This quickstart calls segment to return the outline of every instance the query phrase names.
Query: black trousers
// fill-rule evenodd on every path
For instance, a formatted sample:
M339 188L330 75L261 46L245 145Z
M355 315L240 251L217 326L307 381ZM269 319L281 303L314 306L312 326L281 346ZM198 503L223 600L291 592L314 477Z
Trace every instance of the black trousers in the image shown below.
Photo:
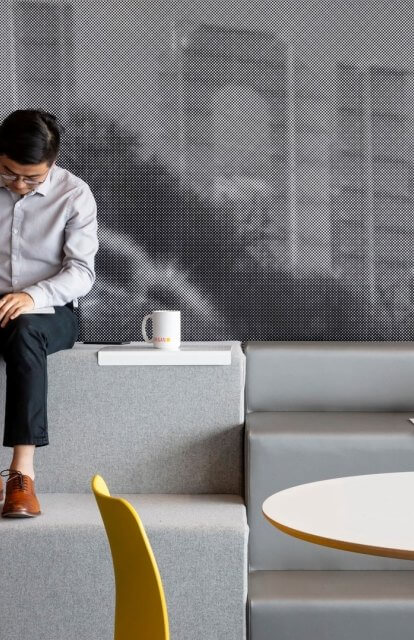
M12 446L20 444L33 444L37 446L49 445L47 413L47 356L60 350L72 348L78 336L78 321L71 302L66 305L55 307L55 314L23 314L8 322L4 328L0 327L0 351L6 363L6 401L3 446Z

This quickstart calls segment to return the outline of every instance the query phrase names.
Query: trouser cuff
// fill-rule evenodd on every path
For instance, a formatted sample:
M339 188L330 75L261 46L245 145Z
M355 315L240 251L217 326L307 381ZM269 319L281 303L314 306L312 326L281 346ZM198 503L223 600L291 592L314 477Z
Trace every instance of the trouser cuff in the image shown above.
M36 439L35 441L27 442L21 442L23 441L16 442L12 442L4 440L3 442L3 446L8 447L13 447L17 445L35 445L36 447L45 446L49 444L49 442L48 438L44 438L40 439Z

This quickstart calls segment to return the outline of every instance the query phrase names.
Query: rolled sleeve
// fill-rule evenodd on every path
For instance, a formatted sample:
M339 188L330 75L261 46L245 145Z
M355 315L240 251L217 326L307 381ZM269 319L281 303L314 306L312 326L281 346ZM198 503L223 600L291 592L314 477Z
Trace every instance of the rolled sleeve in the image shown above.
M97 208L95 198L87 184L75 189L68 203L67 210L67 218L64 233L64 237L62 267L58 273L48 278L21 289L33 297L35 308L52 305L59 306L85 295L90 291L96 278L94 264L95 257L99 246L97 234Z

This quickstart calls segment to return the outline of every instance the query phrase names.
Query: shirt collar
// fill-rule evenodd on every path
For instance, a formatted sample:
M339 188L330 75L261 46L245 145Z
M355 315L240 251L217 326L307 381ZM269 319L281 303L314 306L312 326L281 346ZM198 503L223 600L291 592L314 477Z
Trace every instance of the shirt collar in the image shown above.
M47 175L46 179L35 188L34 191L35 193L39 193L42 195L46 195L50 189L51 187L51 177L55 167L55 161L50 168Z

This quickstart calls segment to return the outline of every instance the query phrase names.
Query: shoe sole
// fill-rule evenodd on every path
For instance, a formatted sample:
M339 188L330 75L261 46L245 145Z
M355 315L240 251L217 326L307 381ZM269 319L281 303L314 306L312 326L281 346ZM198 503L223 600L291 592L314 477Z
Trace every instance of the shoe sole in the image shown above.
M34 513L19 511L21 512L14 512L2 513L1 516L4 517L24 518L29 517L34 517L42 514L40 510L38 513Z

